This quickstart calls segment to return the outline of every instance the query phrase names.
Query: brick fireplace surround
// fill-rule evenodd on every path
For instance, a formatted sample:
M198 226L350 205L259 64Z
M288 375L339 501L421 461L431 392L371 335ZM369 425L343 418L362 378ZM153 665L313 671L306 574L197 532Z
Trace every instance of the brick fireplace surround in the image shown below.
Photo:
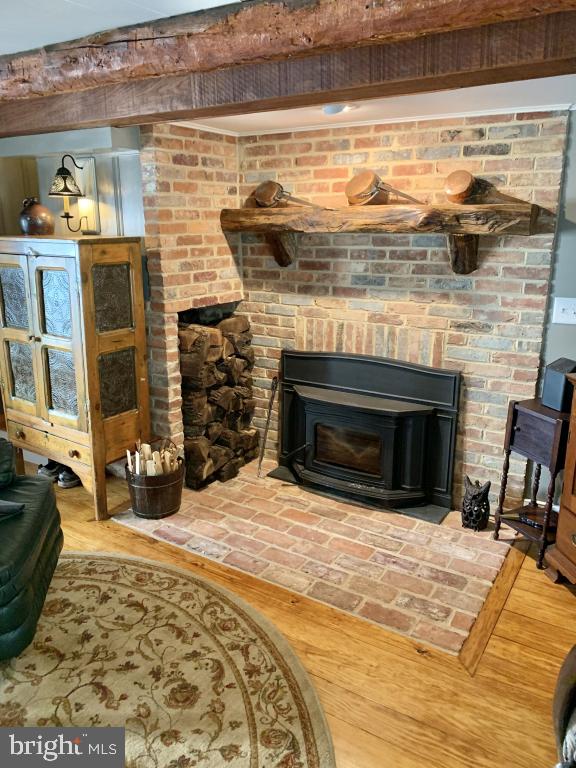
M256 352L255 393L259 403L254 424L262 427L271 378L275 374L282 348L365 353L463 371L463 381L453 498L460 499L463 473L498 486L507 403L511 398L524 399L535 394L553 254L553 236L481 238L480 269L467 277L451 273L444 235L377 235L301 236L297 263L280 269L263 240L252 235L225 239L218 222L222 207L238 207L258 182L272 177L296 194L327 205L345 205L344 186L355 170L369 168L423 202L442 200L443 179L452 169L465 168L519 198L557 208L567 126L566 112L546 112L469 117L243 137L214 134L174 123L142 127L142 160L147 247L151 289L148 319L153 426L156 433L183 440L176 313L194 307L236 301L251 321ZM523 464L512 461L508 501L515 502L523 493ZM275 454L275 422L270 435L269 455Z

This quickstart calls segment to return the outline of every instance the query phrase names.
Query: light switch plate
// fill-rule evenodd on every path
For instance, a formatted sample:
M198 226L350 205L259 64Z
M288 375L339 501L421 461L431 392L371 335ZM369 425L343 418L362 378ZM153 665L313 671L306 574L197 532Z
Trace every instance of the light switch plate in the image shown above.
M554 301L552 319L552 323L563 324L576 324L576 298L566 298L556 297Z

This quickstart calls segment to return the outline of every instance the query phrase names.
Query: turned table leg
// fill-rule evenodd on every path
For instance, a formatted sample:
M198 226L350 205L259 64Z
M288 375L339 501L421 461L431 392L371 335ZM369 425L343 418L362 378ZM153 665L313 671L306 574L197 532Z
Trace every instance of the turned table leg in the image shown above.
M498 539L501 525L501 516L503 511L503 507L505 499L508 476L511 449L506 449L505 454L500 491L497 508L495 514L495 522L494 539Z
M541 471L542 465L538 463L535 466L534 479L533 479L531 499L531 504L534 508L537 504L537 496L539 488L541 475Z
M550 520L553 502L555 487L556 475L553 474L549 483L546 504L544 508L542 536L540 541L540 545L537 562L537 566L540 570L543 568L544 556L547 544L547 536Z

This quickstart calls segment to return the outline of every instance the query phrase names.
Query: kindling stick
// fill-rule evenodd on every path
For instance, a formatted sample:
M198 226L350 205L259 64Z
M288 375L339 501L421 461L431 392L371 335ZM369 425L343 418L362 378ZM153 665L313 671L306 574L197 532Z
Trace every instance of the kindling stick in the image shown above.
M271 392L268 405L267 417L265 427L263 438L261 443L260 450L257 474L258 479L262 477L261 470L270 424L273 406L278 386L278 377L273 377L271 385Z

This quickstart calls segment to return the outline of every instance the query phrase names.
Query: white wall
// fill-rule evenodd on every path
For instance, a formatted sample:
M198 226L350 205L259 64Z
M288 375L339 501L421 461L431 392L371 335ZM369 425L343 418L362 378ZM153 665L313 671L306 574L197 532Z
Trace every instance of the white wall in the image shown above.
M84 157L90 156L94 158L95 167L100 229L99 234L110 236L120 235L131 236L140 236L144 234L144 217L142 195L142 183L139 156L137 152L113 153L95 153L91 155L82 154L74 155L81 165ZM55 235L66 236L68 232L65 221L61 217L63 206L61 198L50 198L48 193L55 173L61 162L61 156L51 155L37 158L40 201L54 212L56 219ZM70 203L70 212L75 218L71 222L72 227L78 227L78 204L72 199ZM82 189L79 173L68 158L67 164ZM81 190L87 194L86 189Z
M562 357L576 360L576 325L555 324L551 322L554 296L576 298L576 113L571 111L563 182L559 212L559 218L556 243L556 253L550 298L549 315L546 329L544 351L544 362L548 363Z
M79 185L88 198L80 203L84 207L90 199L98 199L97 210L99 214L99 233L103 235L140 236L144 234L144 222L139 151L140 132L137 128L103 128L0 139L0 171L2 163L9 163L11 168L26 159L35 159L38 173L37 187L31 193L54 212L56 219L56 235L65 236L69 233L62 216L63 206L61 199L48 197L48 193L55 173L64 154L69 153L76 158L92 158L95 164L96 194L89 196L89 185L84 181ZM71 223L75 227L79 224L77 202L72 199L70 205L71 212L75 218ZM72 162L67 158L66 165L79 180L84 174L74 168ZM23 195L19 192L15 194L15 204L20 210ZM18 220L7 234L19 234ZM19 190L28 180L23 177L17 186Z

